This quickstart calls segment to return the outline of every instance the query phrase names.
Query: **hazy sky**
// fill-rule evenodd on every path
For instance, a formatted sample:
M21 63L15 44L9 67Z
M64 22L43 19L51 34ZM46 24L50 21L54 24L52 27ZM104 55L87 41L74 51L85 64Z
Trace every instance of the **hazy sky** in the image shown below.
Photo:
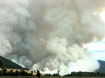
M105 61L105 40L101 40L103 41L93 41L93 43L90 43L84 46L88 48L88 52L90 52L91 53L93 58L97 60L101 60Z

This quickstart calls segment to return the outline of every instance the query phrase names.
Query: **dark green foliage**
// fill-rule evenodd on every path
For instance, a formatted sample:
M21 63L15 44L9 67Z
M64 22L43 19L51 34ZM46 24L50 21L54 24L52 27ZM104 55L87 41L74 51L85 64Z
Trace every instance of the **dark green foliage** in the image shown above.
M6 76L7 74L7 69L3 69L2 72L3 70L3 76Z
M23 70L21 71L16 70L14 73L13 70L6 71L8 70L6 69L4 69L0 71L0 76L33 76L33 74L32 73L28 73Z
M33 74L32 73L28 73L24 71L21 71L20 74L22 76L32 76Z
M13 70L10 70L8 73L9 76L14 76L14 74Z
M84 72L78 71L80 72L71 72L71 74L63 75L66 77L71 77L69 76L74 77L72 76L76 77L74 76L79 77L105 77L105 72ZM51 75L52 74L47 74L44 76L59 76L59 74L55 74Z
M37 70L37 72L36 76L39 78L40 78L41 74L40 71Z
M77 76L90 77L97 77L97 76L101 77L105 77L105 73L103 72L73 72L70 74L64 76Z
M100 65L99 69L95 71L98 72L105 72L105 61L99 60L98 61Z
M51 76L51 74L45 74L45 76Z
M22 66L20 66L17 64L11 61L0 56L0 68L7 68L11 69L12 68L17 69L28 70L28 68L22 68Z
M6 68L10 68L21 69L22 67L15 63L11 61L0 56L0 67Z
M83 77L99 77L97 76L101 77L105 77L105 73L103 72L73 72L70 74L64 75L67 77L73 76L72 77L74 76ZM14 73L13 70L7 71L7 69L2 69L4 70L0 70L0 76L33 76L33 73L32 72L28 73L27 72L23 70L19 71L17 69ZM44 76L59 76L59 74L55 74L51 75L52 74L47 74Z
M59 74L53 74L53 76L59 76Z
M4 65L0 59L0 68L3 68L4 66Z

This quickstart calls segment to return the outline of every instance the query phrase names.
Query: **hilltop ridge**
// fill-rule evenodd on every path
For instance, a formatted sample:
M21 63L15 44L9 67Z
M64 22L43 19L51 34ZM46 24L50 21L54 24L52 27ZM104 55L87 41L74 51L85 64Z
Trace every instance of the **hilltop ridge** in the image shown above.
M13 62L12 61L1 56L0 57L0 67L4 68L15 69L29 69L27 68L21 68L23 67Z

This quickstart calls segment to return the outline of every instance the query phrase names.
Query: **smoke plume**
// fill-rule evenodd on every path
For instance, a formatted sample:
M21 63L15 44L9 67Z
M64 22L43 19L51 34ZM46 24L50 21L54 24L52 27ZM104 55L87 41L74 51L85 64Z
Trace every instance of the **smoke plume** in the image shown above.
M90 72L94 71L99 68L99 63L91 57L91 54L85 50L84 50L82 45L92 41L95 37L99 40L103 39L104 38L105 28L104 24L101 20L101 19L98 15L94 15L93 12L100 12L104 8L105 2L105 1L101 0L72 0L8 0L0 0L0 55L9 59L13 61L22 66L27 67L33 70L38 70L36 69L42 70L45 68L47 68L46 72L47 71L53 72L57 72L57 70L60 70L60 74L65 74L70 73L73 71L86 71Z

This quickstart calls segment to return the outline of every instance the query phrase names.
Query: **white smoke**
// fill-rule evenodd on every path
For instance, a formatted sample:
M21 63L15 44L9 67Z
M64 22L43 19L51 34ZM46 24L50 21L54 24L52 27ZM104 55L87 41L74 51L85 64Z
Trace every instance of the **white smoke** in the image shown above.
M30 1L28 0L17 0L13 1L15 0L10 0L9 2L6 0L1 0L0 3L0 21L2 21L0 25L0 38L1 36L0 41L0 52L1 56L7 57L5 56L9 57L8 58L13 55L14 55L14 54L18 56L18 54L20 58L19 65L21 61L24 60L23 64L21 65L24 65L28 67L32 66L32 63L26 55L30 54L29 53L29 52L33 52L33 48L36 44L36 38L34 32L34 31L36 28L35 23L31 20L30 19L31 15L28 10L29 6L31 0ZM24 59L20 59L22 58L23 55L24 57ZM29 65L26 65L27 64Z
M3 56L19 64L32 69L35 70L39 69L48 68L47 72L52 70L54 72L53 73L58 71L56 70L60 70L60 75L70 73L73 71L87 71L89 72L94 71L99 68L99 63L91 57L91 54L90 54L84 50L82 44L85 43L91 42L94 38L95 37L99 40L103 39L104 38L105 28L104 23L103 23L98 15L93 15L93 12L97 11L97 12L101 11L104 6L105 2L105 1L95 0L66 0L37 0L9 0L11 1L5 0L0 0L0 52L1 56Z

